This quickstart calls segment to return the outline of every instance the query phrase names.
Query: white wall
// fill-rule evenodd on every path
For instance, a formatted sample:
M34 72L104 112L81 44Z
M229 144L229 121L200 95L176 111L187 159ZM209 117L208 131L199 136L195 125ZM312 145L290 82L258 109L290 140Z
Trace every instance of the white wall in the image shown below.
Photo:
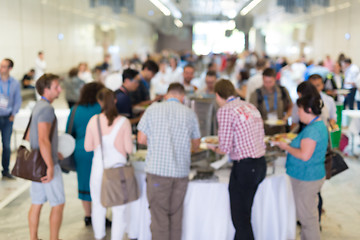
M301 43L305 43L306 55L308 59L312 59L316 61L322 59L328 54L335 60L341 51L347 56L352 58L353 62L360 65L360 49L359 45L360 39L360 0L330 0L330 8L313 7L311 12L307 14L287 14L280 8L276 6L275 2L267 6L266 12L263 8L261 13L256 16L255 27L263 30L267 36L267 49L277 53L271 55L277 55L286 56L293 60L299 58ZM345 38L345 33L350 33L351 37L348 41ZM307 28L309 32L307 35Z
M119 55L122 57L130 56L134 53L144 54L146 52L153 52L155 48L154 28L148 23L126 14L116 15L108 8L93 9L89 8L89 0L0 0L0 21L1 25L0 44L0 59L6 58L10 58L14 60L15 64L12 75L20 79L24 73L34 66L35 59L39 50L44 51L46 61L48 66L47 71L57 73L63 73L68 71L72 66L76 66L81 61L87 61L91 67L102 61L104 51L102 42L95 43L95 25L105 25L112 29L114 33L113 43L119 47ZM59 41L58 37L59 32L64 34L64 39Z

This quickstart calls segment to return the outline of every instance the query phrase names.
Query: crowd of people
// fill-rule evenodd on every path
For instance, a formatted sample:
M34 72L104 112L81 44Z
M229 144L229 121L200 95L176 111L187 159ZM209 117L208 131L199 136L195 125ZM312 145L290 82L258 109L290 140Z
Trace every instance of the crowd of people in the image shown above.
M296 130L299 135L289 144L281 142L275 143L282 149L288 152L286 168L291 180L302 239L320 239L320 229L318 205L321 187L325 178L325 156L328 146L328 128L337 129L336 101L344 101L344 106L353 109L355 100L360 104L360 81L359 68L343 55L334 63L329 56L318 64L306 63L303 58L290 65L284 57L273 60L268 57L246 52L240 55L220 54L198 57L190 53L179 55L169 51L149 56L143 63L137 56L122 61L122 69L112 69L111 55L104 55L104 62L96 66L92 74L85 61L70 70L63 84L59 76L43 72L39 77L35 74L46 68L43 53L39 52L36 69L28 72L22 80L23 88L35 87L39 98L32 112L29 139L32 148L39 148L47 167L47 173L40 184L33 182L31 188L32 205L29 211L30 240L38 239L38 231L40 212L43 204L48 200L52 207L50 218L50 240L58 240L65 200L64 189L59 161L63 158L57 148L58 137L56 117L51 103L59 96L64 86L66 100L71 110L67 124L67 130L72 120L72 135L75 139L75 158L78 184L78 196L83 205L85 226L93 225L95 239L105 239L105 227L111 225L100 200L103 169L124 166L127 162L127 156L133 152L132 134L137 133L137 144L147 145L146 167L147 193L151 216L152 239L181 239L183 204L189 178L191 152L199 149L200 135L198 117L189 104L189 98L209 98L218 104L217 116L219 147L208 147L217 154L228 154L232 164L229 185L230 203L232 220L236 230L235 239L254 239L251 224L251 208L257 188L266 175L266 164L264 156L266 151L264 136ZM21 105L20 83L10 76L14 63L9 59L3 59L0 66L0 127L3 144L2 163L3 169L2 174L5 179L15 178L9 173L10 141L13 120ZM127 204L112 207L112 224L111 239L122 239L127 224L125 214ZM282 124L268 124L269 120L280 120ZM347 89L347 94L337 94L338 89ZM36 79L34 86L31 79Z

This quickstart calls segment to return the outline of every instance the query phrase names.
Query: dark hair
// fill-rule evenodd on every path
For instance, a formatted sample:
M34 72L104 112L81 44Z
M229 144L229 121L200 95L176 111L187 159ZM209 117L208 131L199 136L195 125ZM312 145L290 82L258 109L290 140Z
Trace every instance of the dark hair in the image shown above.
M257 69L262 69L266 66L267 62L267 60L265 59L259 59L258 61L257 59L256 66Z
M43 95L45 87L46 88L50 88L53 81L55 80L59 80L59 76L54 74L48 73L50 74L43 74L36 82L36 89L41 96Z
M43 54L43 52L41 51L39 51L38 54L39 55Z
M180 94L185 94L185 90L183 85L179 83L171 83L168 88L167 93L174 92Z
M349 58L345 58L344 61L345 63L350 64L352 63L352 60Z
M206 76L217 77L217 75L215 71L207 71Z
M301 96L310 95L317 95L319 94L317 90L314 85L309 82L310 81L305 81L298 85L297 90L297 92L301 94Z
M214 89L215 93L217 93L221 98L226 99L235 94L235 89L232 83L228 80L224 79L220 79L220 80L216 82Z
M212 67L215 63L216 62L210 62L207 67L208 69Z
M96 96L97 100L101 102L102 104L102 112L104 113L108 120L108 126L110 126L114 123L113 122L118 115L118 113L115 102L115 95L113 91L107 88L102 88L97 94Z
M133 80L133 78L135 78L139 73L138 71L133 69L128 68L124 70L122 76L123 81L124 83L126 78L127 79Z
M186 67L185 65L183 69L188 68L193 68L191 69L195 70L195 67L193 65L189 64L186 65Z
M249 78L249 71L243 69L243 70L240 71L239 74L241 77L241 79L242 81L250 79Z
M83 86L80 91L80 95L78 103L80 105L92 105L96 103L97 101L97 97L96 99L97 94L104 86L102 83L98 82L90 82L92 83L88 83Z
M303 96L297 100L297 105L299 108L302 107L306 113L310 113L309 109L311 109L311 111L314 115L318 116L321 115L321 109L323 108L324 104L319 94L315 95L312 95L308 94Z
M78 75L78 68L72 68L69 72L68 74L70 78L74 77Z
M323 80L324 79L320 76L322 75L317 74L313 74L308 77L308 81L316 80L319 79Z
M263 74L261 75L268 77L274 77L275 79L276 75L276 71L274 69L270 68L266 68L263 72Z
M3 59L7 61L9 65L8 64L8 68L13 68L14 67L14 63L11 59L7 58Z
M31 70L29 71L34 73L36 71L33 69L29 69Z
M148 60L143 64L142 69L143 71L146 68L150 71L154 73L155 74L159 71L159 67L158 67L157 63L152 60Z

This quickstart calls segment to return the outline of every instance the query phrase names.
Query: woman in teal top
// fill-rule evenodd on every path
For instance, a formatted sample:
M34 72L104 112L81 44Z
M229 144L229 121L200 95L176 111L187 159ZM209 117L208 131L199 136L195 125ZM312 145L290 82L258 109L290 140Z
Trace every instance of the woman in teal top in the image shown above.
M91 205L90 188L89 184L90 180L90 175L92 164L93 152L86 152L84 148L84 142L86 130L87 125L91 117L101 112L101 108L96 99L97 92L103 88L105 88L103 84L97 82L93 82L87 84L82 87L80 94L80 99L75 113L72 131L71 134L75 139L76 145L75 144L74 156L76 167L78 182L78 196L82 201L83 206L85 213L85 223L87 226L91 224ZM69 124L71 113L74 109L72 108L67 122L66 131L67 131Z
M317 208L318 202L318 198L317 194L320 190L325 180L325 158L328 142L328 134L326 126L323 121L320 120L321 110L323 106L320 95L317 93L310 95L305 95L297 100L299 118L301 122L307 125L289 145L285 143L278 143L279 147L288 152L286 167L287 173L290 177L292 185L296 208L297 217L301 224L301 240L309 239L314 240L320 239L320 233L319 218Z

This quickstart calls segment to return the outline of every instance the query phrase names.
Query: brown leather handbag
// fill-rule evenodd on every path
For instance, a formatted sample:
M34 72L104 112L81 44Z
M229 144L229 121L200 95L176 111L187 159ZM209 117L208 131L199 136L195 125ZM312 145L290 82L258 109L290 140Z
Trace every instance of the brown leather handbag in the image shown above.
M37 182L41 182L42 177L46 176L47 166L40 153L40 149L33 149L29 150L28 148L21 144L17 151L16 163L12 170L11 174L17 177ZM56 117L52 124L50 136L50 142L53 135L56 121ZM25 140L27 135L32 118L31 116L27 127L22 140Z
M109 207L122 205L138 199L139 197L138 187L134 172L133 166L129 165L113 168L103 169L103 173L101 189L101 204L105 207ZM101 128L99 114L97 120L102 156L103 166L105 166L104 161L103 149Z

